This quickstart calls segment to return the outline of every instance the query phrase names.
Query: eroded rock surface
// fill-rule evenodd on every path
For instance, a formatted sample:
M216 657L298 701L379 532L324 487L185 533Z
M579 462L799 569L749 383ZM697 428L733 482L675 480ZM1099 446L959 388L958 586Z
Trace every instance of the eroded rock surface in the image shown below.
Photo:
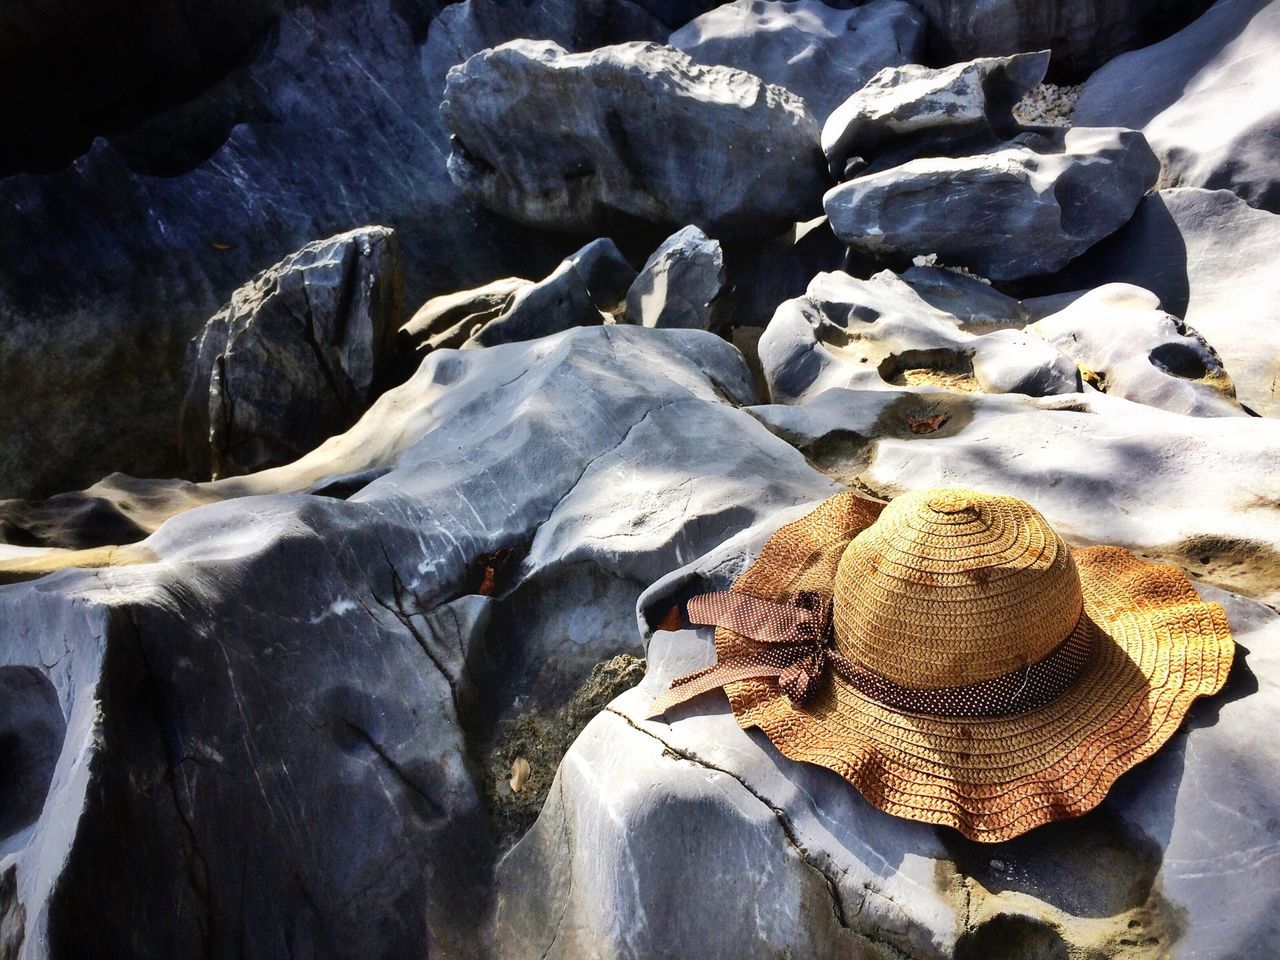
M817 214L827 181L821 160L818 125L800 97L737 69L696 65L686 54L668 47L639 43L603 47L588 54L569 54L553 42L515 41L477 55L450 72L441 113L454 138L448 171L464 195L519 223L592 235L642 223L675 229L693 223L712 236L767 235Z
M1124 126L1142 130L1163 163L1163 186L1229 189L1254 206L1280 214L1280 160L1274 147L1280 134L1280 59L1274 55L1280 40L1280 5L1272 0L1221 0L1185 29L1158 44L1118 57L1097 71L1085 84L1075 114L1076 124Z
M385 375L403 306L404 284L401 261L394 231L384 227L368 227L307 245L236 291L193 342L188 362L188 385L182 413L185 449L196 474L215 478L246 473L289 462L352 425L376 397Z
M854 249L875 257L899 258L934 254L945 263L969 268L985 278L1006 280L1052 273L1125 224L1146 191L1156 183L1160 165L1140 133L1128 130L1077 127L1060 134L1023 134L1002 149L963 158L922 158L840 184L826 194L823 204L835 233Z
M1280 241L1280 215L1255 209L1233 193L1186 188L1157 191L1144 199L1128 224L1055 277L1051 286L1059 290L1078 290L1116 281L1134 284L1156 293L1164 308L1204 336L1215 347L1235 385L1239 402L1263 416L1280 416L1280 276L1271 253Z
M1216 351L1194 329L1160 309L1159 299L1148 291L1126 284L1109 284L1086 293L1064 309L1026 328L1066 353L1083 371L1087 382L1106 393L1191 416L1242 416L1246 414L1235 398L1235 388Z
M723 65L745 70L801 96L821 123L846 96L857 90L882 68L919 61L924 49L926 22L918 10L903 0L877 0L849 9L836 9L817 0L736 0L703 14L672 34L668 42L701 63Z
M753 402L747 371L733 348L710 333L607 326L483 350L434 352L410 382L383 395L352 429L292 464L187 490L135 481L129 498L158 525L167 502L171 519L119 561L0 588L0 669L33 677L40 702L66 705L65 738L59 728L47 798L22 790L23 817L5 825L0 850L15 880L6 915L21 916L22 960L126 953L138 957L232 956L243 942L314 957L423 955L430 948L473 957L497 843L476 778L489 739L505 716L562 705L600 660L639 649L635 601L646 585L771 511L826 495L836 487L737 406ZM49 732L35 720L20 726L22 746Z

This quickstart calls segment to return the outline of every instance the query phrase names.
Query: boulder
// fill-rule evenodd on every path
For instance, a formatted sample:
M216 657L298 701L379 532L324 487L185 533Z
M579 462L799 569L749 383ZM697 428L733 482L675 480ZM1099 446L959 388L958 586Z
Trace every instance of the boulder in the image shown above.
M1080 375L1075 364L1055 347L1019 329L1023 324L1012 312L1005 318L993 320L990 311L971 310L966 318L930 304L908 281L886 270L864 281L840 272L818 274L803 296L781 304L757 346L770 397L777 403L802 402L832 388L950 390L996 393L1013 392L1039 396L1080 391Z
M918 61L923 53L926 23L921 13L904 0L877 0L849 9L836 9L817 0L734 0L703 14L670 35L669 44L689 54L698 63L736 67L802 96L820 123L850 94L867 82L880 69Z
M285 955L312 957L482 956L478 936L500 848L488 807L487 760L504 718L562 707L602 659L640 653L636 601L647 584L771 513L830 494L836 486L738 407L754 401L743 360L727 342L705 332L604 325L476 351L436 350L407 383L384 394L352 429L290 465L198 486L207 505L185 510L172 486L135 480L133 505L170 498L175 510L148 539L93 570L65 569L41 580L0 586L0 729L16 755L31 758L20 778L0 778L0 904L6 949L23 958Z
M800 97L736 69L701 66L676 49L643 43L622 44L574 55L550 41L516 41L477 54L450 72L441 113L453 136L448 171L464 195L514 221L533 226L594 235L646 225L675 229L693 223L712 236L768 235L816 214L827 180L821 160L818 126Z
M188 460L200 474L218 477L247 473L289 462L352 425L378 395L404 304L402 267L394 231L384 227L368 227L309 244L238 289L192 344L182 418Z
M819 272L845 268L849 252L831 230L825 216L820 216L796 225L777 235L763 240L730 242L724 245L726 272L730 288L726 310L732 316L735 327L764 326L780 303L803 293L810 280Z
M1049 61L1049 51L993 58L984 58L935 70L915 64L881 70L833 111L822 127L822 145L833 179L844 180L846 167L854 161L853 175L887 168L920 156L961 156L990 149L1016 135L1023 129L1013 116L1013 106L1042 80Z
M1047 48L1053 49L1052 78L1060 82L1079 82L1116 55L1166 37L1203 11L1213 0L1073 0L1069 3L1052 0L985 0L976 4L971 0L910 0L929 17L932 58L940 63Z
M473 0L445 7L436 0L377 0L356 4L243 0L114 2L101 9L61 0L5 5L0 14L0 67L8 89L28 91L5 106L11 129L28 131L6 145L24 153L67 146L47 130L81 137L52 163L30 164L0 181L0 208L6 211L0 251L0 396L23 396L23 404L0 403L0 497L40 496L81 487L116 469L149 476L189 475L174 427L183 394L183 360L187 342L245 281L312 240L373 222L393 226L401 240L410 303L507 275L542 276L578 244L503 224L459 195L443 166L449 134L435 113L449 68L479 50L523 35L550 38L571 49L666 36L670 30L629 0Z
M1159 174L1159 164L1140 133L1129 130L1078 127L1052 135L1024 134L997 151L961 158L922 158L841 184L827 192L823 202L834 232L856 251L882 258L900 258L934 253L943 263L966 267L992 280L1008 280L1052 273L1124 224Z
M1158 44L1117 57L1096 72L1084 86L1075 113L1075 122L1084 125L1113 125L1141 129L1163 163L1162 186L1230 189L1256 207L1280 214L1280 162L1274 145L1280 136L1280 59L1273 55L1280 41L1280 4L1271 0L1219 0L1195 22Z
M520 278L503 278L473 289L438 296L427 300L397 332L397 359L406 365L405 378L412 374L423 354L435 349L461 347L476 328L508 311L517 292L532 285L533 281Z
M626 321L654 328L669 327L707 330L717 325L717 314L723 312L722 296L727 292L723 253L719 242L709 238L697 226L689 226L678 231L661 244L649 258L626 294Z
M1192 416L1245 416L1245 411L1236 400L1234 386L1217 353L1198 332L1161 309L1159 299L1149 291L1127 284L1108 284L1086 293L1062 310L1026 328L1058 348L1082 368L1087 383L1109 394Z
M708 960L763 960L779 956L994 960L1087 956L1139 960L1246 957L1280 933L1273 892L1280 879L1280 861L1257 852L1273 850L1280 777L1267 751L1280 733L1280 616L1263 604L1202 586L1204 597L1224 604L1238 643L1238 662L1223 693L1196 703L1182 729L1152 758L1121 778L1100 807L1082 817L1042 826L1015 840L989 845L877 811L846 781L823 768L787 760L757 731L741 730L720 693L669 711L665 720L646 720L652 700L672 678L715 660L711 630L654 631L648 641L645 683L622 694L589 724L567 754L537 824L500 864L491 939L495 957L694 956ZM758 550L765 531L752 531L663 582L641 600L654 609L704 589L723 589ZM767 522L768 532L797 511Z
M463 346L488 346L537 338L577 326L598 324L622 311L628 289L636 278L636 272L611 240L599 238L564 260L557 269L541 282L522 287L514 292L507 308L475 328Z
M1275 269L1272 252L1280 242L1280 215L1257 210L1231 192L1181 188L1156 192L1142 200L1132 220L1112 237L1099 244L1053 279L1049 289L1078 290L1112 282L1132 283L1156 294L1164 308L1204 336L1215 348L1234 383L1240 404L1264 416L1280 416L1280 272Z

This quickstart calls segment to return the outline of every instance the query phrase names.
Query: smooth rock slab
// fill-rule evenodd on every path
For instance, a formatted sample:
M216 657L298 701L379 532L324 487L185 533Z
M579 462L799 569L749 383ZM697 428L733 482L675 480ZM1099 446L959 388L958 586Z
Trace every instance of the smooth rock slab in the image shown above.
M188 359L188 384L182 412L184 443L188 461L201 474L215 478L246 473L289 462L352 425L381 389L403 305L403 270L394 231L384 227L368 227L307 245L238 289L193 342Z
M138 481L113 487L159 531L106 566L0 587L0 687L35 691L0 703L0 728L13 715L20 749L54 757L50 773L37 762L23 778L49 792L25 791L5 823L0 848L0 897L17 960L95 956L333 957L481 956L477 936L497 853L475 777L499 721L517 711L555 709L602 658L641 650L635 624L636 600L645 586L770 512L830 494L836 486L738 407L754 401L746 369L733 347L709 333L606 326L482 350L434 352L409 382L383 395L352 429L290 465L199 486Z
M1280 242L1280 215L1257 210L1231 192L1185 188L1159 191L1145 198L1126 226L1068 267L1048 285L1055 290L1078 290L1111 282L1127 282L1154 292L1168 312L1180 317L1213 345L1235 385L1239 402L1263 416L1280 416L1280 276L1272 253Z
M1054 137L1026 134L997 151L967 157L919 159L838 185L822 201L835 233L855 250L882 259L934 254L946 264L966 267L991 280L1007 280L1052 273L1125 224L1146 191L1155 184L1160 165L1140 133L1128 130L1077 127Z
M727 293L723 251L719 242L711 239L695 226L689 226L675 233L660 245L647 261L626 295L626 318L628 322L655 328L711 329L723 311L723 302L717 304L717 300Z
M933 486L964 486L1021 497L1035 505L1069 543L1112 543L1181 565L1201 580L1274 603L1280 596L1280 427L1270 419L1242 417L1190 417L1099 393L1038 398L924 390L918 392L830 389L803 404L756 407L751 412L804 452L814 465L833 478L884 497ZM921 421L933 427L920 433Z
M1074 116L1075 124L1124 126L1142 130L1163 165L1161 186L1230 189L1254 206L1280 214L1280 162L1275 145L1280 135L1280 59L1274 55L1280 40L1280 4L1271 0L1220 0L1191 25L1160 43L1116 58L1097 71L1084 86Z
M1090 385L1109 394L1192 416L1246 416L1235 397L1235 388L1216 351L1195 330L1160 309L1159 299L1148 291L1126 284L1108 284L1086 293L1063 310L1032 324L1027 330L1047 340L1087 371L1086 378Z
M883 70L839 105L823 124L822 145L832 176L843 181L848 162L858 157L873 170L886 168L919 156L959 156L988 149L1016 135L1022 128L1013 115L1013 107L1042 80L1050 60L1048 51L993 58L983 58L938 69L912 64Z
M645 223L675 229L692 223L714 237L768 235L817 214L827 181L821 160L818 125L800 98L741 70L695 64L686 54L668 47L639 43L603 47L588 54L569 54L551 41L516 41L476 55L450 72L441 114L454 137L448 172L467 197L520 224L595 235Z
M695 18L670 36L669 44L685 52L700 63L729 66L746 71L802 96L817 119L821 122L848 96L883 68L918 61L923 53L926 23L919 11L903 0L877 0L849 9L836 9L817 0L735 0Z
M1279 778L1267 752L1280 729L1280 617L1261 604L1205 587L1206 598L1223 601L1239 644L1239 662L1222 694L1196 704L1185 727L1152 759L1122 777L1098 810L1000 844L976 844L951 831L892 817L873 808L848 783L822 768L786 760L757 732L741 731L718 693L667 713L666 722L646 719L650 701L672 677L715 660L710 630L651 633L648 676L641 686L623 694L587 727L565 757L542 816L499 866L495 916L489 931L498 957L590 958L675 955L702 958L838 957L1008 960L1076 955L1139 960L1243 956L1280 933L1271 893L1280 876L1275 827ZM656 585L641 599L642 617L694 592L726 588L774 528L804 511L773 517Z

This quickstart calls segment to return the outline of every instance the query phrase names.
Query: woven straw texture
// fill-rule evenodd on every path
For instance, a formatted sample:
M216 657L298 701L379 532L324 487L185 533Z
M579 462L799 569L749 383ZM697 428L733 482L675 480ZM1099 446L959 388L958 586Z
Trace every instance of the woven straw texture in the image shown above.
M1173 567L1145 562L1119 547L1067 548L1033 509L1020 501L964 490L937 490L900 497L881 515L882 505L850 493L838 494L770 537L759 558L732 586L739 593L786 601L805 589L835 597L836 645L847 655L908 687L953 686L1007 672L1044 654L1074 629L1094 630L1093 654L1078 681L1049 705L1019 715L989 719L945 719L896 711L830 677L803 710L793 706L773 680L744 680L724 687L740 725L760 728L786 757L827 767L848 780L875 806L894 815L955 828L971 839L992 842L1009 839L1043 823L1082 814L1098 804L1120 774L1153 754L1175 731L1195 698L1217 692L1225 682L1235 649L1222 606L1202 601L1185 575ZM761 645L723 628L715 634L718 660L755 653ZM949 609L943 596L959 597Z

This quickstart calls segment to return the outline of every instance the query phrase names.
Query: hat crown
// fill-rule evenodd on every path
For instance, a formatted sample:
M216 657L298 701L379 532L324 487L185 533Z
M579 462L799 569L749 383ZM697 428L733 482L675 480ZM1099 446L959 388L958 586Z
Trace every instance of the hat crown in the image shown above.
M834 586L833 616L836 645L844 655L904 687L931 689L963 685L997 677L1042 659L1072 633L1084 607L1079 577L1069 549L1043 517L1024 500L949 487L904 494L886 506L877 521L852 540L841 555Z

